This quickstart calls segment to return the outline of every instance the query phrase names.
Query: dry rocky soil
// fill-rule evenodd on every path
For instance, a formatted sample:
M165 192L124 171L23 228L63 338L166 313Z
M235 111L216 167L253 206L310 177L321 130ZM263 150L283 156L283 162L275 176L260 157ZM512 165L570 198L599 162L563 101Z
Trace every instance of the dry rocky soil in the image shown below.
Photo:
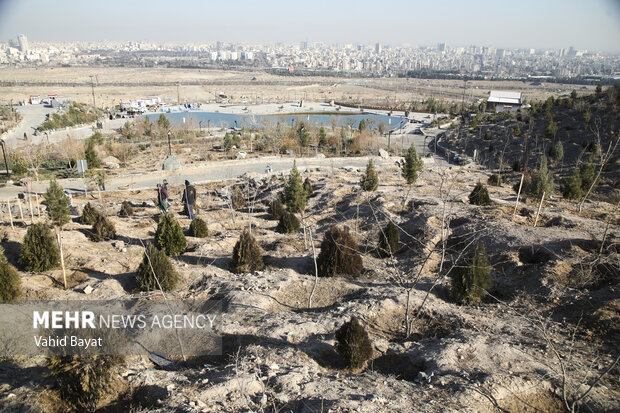
M315 185L305 212L305 222L315 235L310 241L303 231L287 235L274 232L277 222L268 219L267 204L282 190L287 174L249 176L235 183L244 187L249 181L259 188L255 206L232 213L218 192L226 183L198 185L198 215L208 223L209 237L202 239L188 237L188 251L171 259L183 280L170 297L222 300L225 310L222 324L223 354L183 363L172 369L161 369L146 357L128 357L120 373L116 393L103 403L100 411L205 412L252 411L309 412L489 412L494 411L563 412L563 381L569 398L582 396L583 411L619 411L620 395L618 364L603 376L618 354L620 307L618 292L620 219L613 205L592 200L579 215L574 204L556 198L544 203L537 227L533 226L538 205L532 202L521 203L513 216L515 196L510 183L489 189L493 205L484 207L470 205L467 198L477 180L487 181L488 173L471 167L441 167L428 163L410 192L396 165L379 170L380 185L376 192L362 192L358 184L362 171L327 168L302 171ZM104 212L116 226L118 240L94 242L89 239L90 227L73 220L62 233L70 282L67 290L62 289L60 269L38 274L21 271L23 299L86 300L156 297L157 293L138 292L134 278L144 251L143 243L152 241L159 213L154 204L154 190L106 192L101 199L93 195L72 198L78 210L88 201ZM48 377L42 357L4 359L0 365L0 410L10 412L64 411L54 380ZM319 278L311 308L307 301L315 280L311 241L319 249L324 232L333 224L349 226L363 254L364 272L358 277ZM450 300L450 270L478 242L485 242L492 268L493 285L480 305L462 306ZM368 332L373 345L373 357L362 370L348 370L334 348L336 329L355 315ZM233 247L243 229L250 225L264 252L265 270L237 275L229 271ZM392 258L380 259L376 251L378 232L390 219L400 227L402 249ZM2 245L10 262L15 265L27 227L2 224ZM181 214L180 187L172 187L172 209L185 230L191 221ZM121 218L118 213L124 199L134 204L135 216ZM407 336L406 318L411 325Z

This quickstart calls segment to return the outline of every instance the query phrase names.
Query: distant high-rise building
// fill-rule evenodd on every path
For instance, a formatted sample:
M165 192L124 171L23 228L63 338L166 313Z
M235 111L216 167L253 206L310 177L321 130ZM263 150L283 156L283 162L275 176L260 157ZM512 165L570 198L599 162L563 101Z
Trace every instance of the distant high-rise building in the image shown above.
M302 41L300 44L300 48L303 50L307 50L308 48L308 42L306 41Z
M22 53L27 53L29 49L28 45L28 41L26 36L23 34L19 34L18 37L19 48Z
M446 50L446 43L439 43L437 47L439 52L445 52Z
M216 44L216 48L219 52L222 49L223 45L224 44L220 41L217 41Z
M505 57L505 49L498 49L497 48L496 55L498 58L502 58Z
M379 54L382 52L382 47L380 43L376 43L375 48L376 53Z

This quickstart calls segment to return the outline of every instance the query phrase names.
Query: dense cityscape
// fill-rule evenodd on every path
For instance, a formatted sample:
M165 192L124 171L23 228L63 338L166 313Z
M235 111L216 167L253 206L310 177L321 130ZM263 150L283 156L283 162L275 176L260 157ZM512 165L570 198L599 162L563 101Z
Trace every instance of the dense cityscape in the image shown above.
M489 79L517 79L568 80L572 82L612 82L620 77L620 56L570 47L552 50L534 49L507 49L483 46L454 46L442 43L432 46L423 46L375 44L329 44L308 42L263 44L231 43L220 42L195 44L187 43L118 42L71 42L59 43L29 42L26 35L21 34L7 43L0 43L0 67L53 66L130 66L141 67L266 69L293 75L315 74L338 76L396 76Z

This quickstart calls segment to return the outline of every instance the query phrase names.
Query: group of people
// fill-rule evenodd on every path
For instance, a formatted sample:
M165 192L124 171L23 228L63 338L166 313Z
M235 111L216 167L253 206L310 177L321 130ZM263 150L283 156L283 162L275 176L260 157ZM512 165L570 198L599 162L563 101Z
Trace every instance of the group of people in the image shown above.
M185 179L185 188L183 189L182 202L184 205L185 211L190 219L194 220L194 209L197 196L195 187L191 185L189 181ZM169 207L172 201L170 197L170 187L168 182L165 178L162 184L157 184L157 196L158 206L162 213L168 213Z

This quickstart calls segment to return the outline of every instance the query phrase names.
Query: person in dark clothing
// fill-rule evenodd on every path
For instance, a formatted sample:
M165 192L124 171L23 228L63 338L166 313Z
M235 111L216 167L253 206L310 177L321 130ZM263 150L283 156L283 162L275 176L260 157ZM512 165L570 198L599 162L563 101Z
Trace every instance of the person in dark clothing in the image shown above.
M163 188L166 192L168 198L167 199L168 204L169 206L172 202L172 201L169 197L171 192L170 190L170 186L167 180L168 179L163 179L163 184L162 186Z
M185 180L185 188L183 192L183 196L182 201L184 204L188 215L191 220L195 219L193 211L196 200L196 189L190 184L188 180Z
M162 213L167 213L168 211L168 204L167 200L168 198L168 194L166 190L161 184L157 184L157 189L158 193L157 197L158 205Z

